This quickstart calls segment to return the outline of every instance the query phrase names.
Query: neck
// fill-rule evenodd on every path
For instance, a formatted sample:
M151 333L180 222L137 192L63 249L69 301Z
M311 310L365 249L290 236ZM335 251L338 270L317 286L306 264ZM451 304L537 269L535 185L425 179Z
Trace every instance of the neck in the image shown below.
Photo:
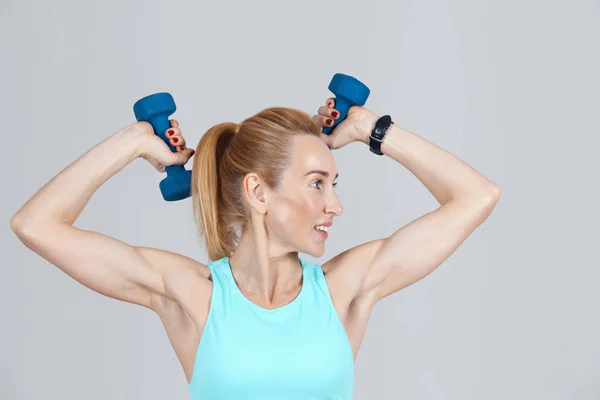
M254 228L250 228L242 233L239 243L234 253L230 258L231 269L237 284L244 293L252 295L267 304L275 303L282 293L287 293L302 285L302 269L298 257L298 252L285 251L279 243L274 243L269 239L266 231Z

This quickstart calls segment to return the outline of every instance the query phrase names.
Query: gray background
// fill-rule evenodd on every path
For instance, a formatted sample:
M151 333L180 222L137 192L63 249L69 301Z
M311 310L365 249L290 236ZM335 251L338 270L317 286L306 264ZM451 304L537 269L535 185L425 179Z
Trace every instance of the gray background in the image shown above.
M107 298L83 287L21 244L9 228L9 218L38 189L80 155L134 119L132 105L138 98L159 91L171 91L179 107L174 116L192 147L209 127L225 120L238 122L268 106L297 107L312 114L331 94L326 88L334 72L356 76L373 90L366 106L380 115L391 113L395 122L459 156L501 186L503 196L491 217L433 274L376 305L356 365L355 399L600 399L600 323L598 319L598 165L600 86L600 6L598 1L343 1L243 1L227 2L167 1L0 1L0 112L4 124L0 312L0 399L187 399L186 380L158 317L144 308ZM389 158L373 156L363 143L354 143L334 152L340 174L338 191L345 209L331 232L324 257L312 261L323 262L351 246L387 235L438 206L434 198L406 168ZM163 176L140 158L99 188L75 224L136 245L154 246L208 261L201 242L197 241L190 200L166 204L157 187Z

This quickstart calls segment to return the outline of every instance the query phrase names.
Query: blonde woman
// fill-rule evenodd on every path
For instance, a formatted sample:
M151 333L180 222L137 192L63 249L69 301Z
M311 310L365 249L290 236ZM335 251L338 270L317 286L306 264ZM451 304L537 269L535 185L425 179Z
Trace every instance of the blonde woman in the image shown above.
M420 280L440 266L491 213L501 194L497 185L453 155L400 126L391 124L381 143L380 151L408 168L436 198L441 207L402 227L389 237L373 240L341 253L321 265L305 261L297 254L306 253L320 258L324 253L328 228L344 210L335 190L338 173L331 151L353 142L365 142L365 157L376 156L369 151L369 137L378 117L363 106L353 106L329 136L321 132L340 116L331 97L312 117L302 111L281 107L265 109L239 123L221 123L209 129L198 143L192 169L192 199L200 233L204 236L210 262L206 265L191 258L159 249L133 246L96 232L77 229L73 224L93 194L101 185L135 159L144 158L161 172L169 165L186 164L193 154L174 119L167 134L178 152L171 152L166 144L154 134L151 125L142 121L119 130L76 160L40 189L12 218L11 227L26 246L87 287L106 296L147 307L159 314L187 378L191 399L351 399L354 385L354 364L373 306L381 299ZM385 218L389 211L371 208L372 218Z

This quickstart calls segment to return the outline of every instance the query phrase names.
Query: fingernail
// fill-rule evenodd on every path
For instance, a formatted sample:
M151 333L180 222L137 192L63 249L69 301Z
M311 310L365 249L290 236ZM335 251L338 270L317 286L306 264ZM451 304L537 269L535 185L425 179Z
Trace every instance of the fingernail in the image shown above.
M334 118L338 118L339 114L338 112L334 111L333 110L332 115Z
M178 142L178 138L173 138L173 142L176 143Z
M333 122L333 120L331 119L327 119L326 122L326 124L331 125Z
M172 130L168 130L167 132L169 136L173 135L174 133L174 131Z

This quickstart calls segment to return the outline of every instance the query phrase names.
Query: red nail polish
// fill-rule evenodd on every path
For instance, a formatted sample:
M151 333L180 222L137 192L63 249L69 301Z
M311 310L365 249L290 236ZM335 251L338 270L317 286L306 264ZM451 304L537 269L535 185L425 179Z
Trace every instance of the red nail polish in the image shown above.
M336 118L339 116L338 112L334 111L333 110L332 115L335 119Z
M170 136L174 134L174 131L172 130L168 130L167 132L169 135Z
M331 119L327 119L326 121L326 125L327 124L329 125L333 123L333 120Z
M178 142L178 138L173 138L173 142L176 143Z

